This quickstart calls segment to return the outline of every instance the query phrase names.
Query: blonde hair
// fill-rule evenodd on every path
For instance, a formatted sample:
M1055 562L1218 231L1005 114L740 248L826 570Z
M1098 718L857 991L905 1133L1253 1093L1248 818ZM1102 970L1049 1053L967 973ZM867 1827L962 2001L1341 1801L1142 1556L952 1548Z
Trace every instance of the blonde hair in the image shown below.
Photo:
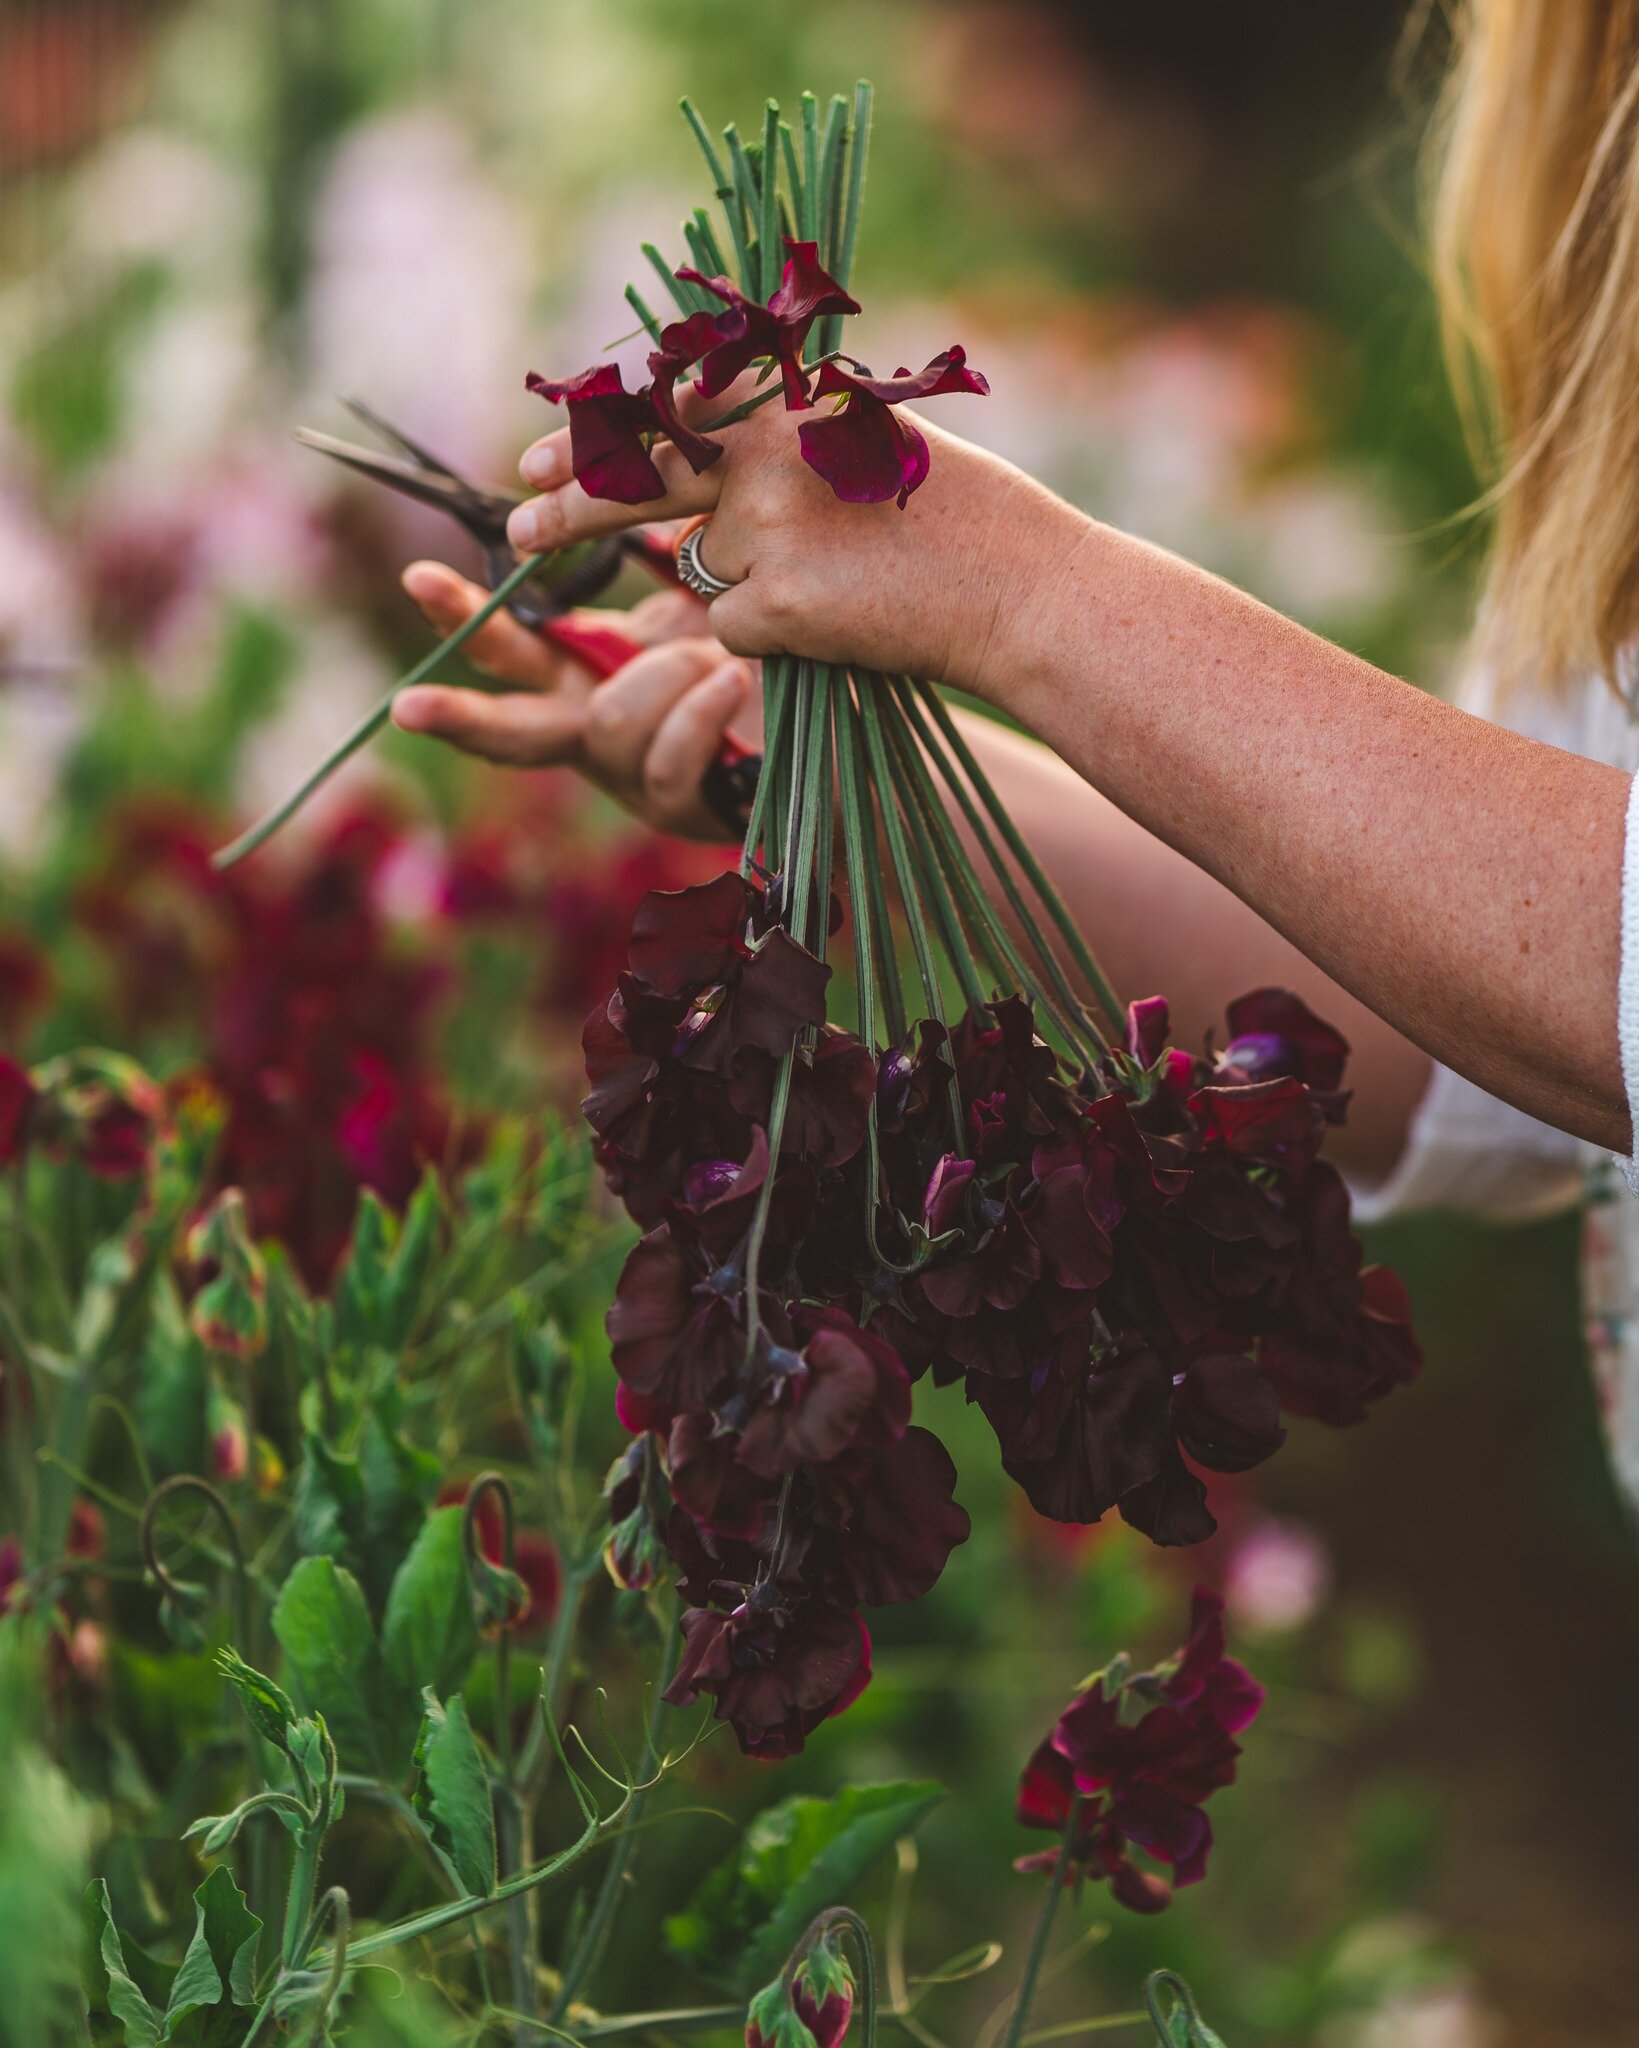
M1599 671L1615 681L1618 652L1639 635L1639 0L1452 0L1453 62L1435 131L1433 248L1446 342L1460 403L1490 470L1494 535L1482 615L1482 647L1508 681L1526 676L1552 690Z

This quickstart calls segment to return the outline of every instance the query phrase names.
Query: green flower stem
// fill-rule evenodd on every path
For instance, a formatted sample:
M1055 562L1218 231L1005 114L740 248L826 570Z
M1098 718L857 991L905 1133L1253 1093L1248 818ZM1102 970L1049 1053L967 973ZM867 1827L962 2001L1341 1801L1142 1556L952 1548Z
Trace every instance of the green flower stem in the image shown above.
M214 870L225 871L256 850L294 815L330 776L389 722L392 707L400 693L429 679L448 657L463 647L541 566L542 556L525 556L494 591L484 605L415 665L278 807L211 858Z
M294 1969L302 1966L309 1946L315 1893L324 1833L323 1826L313 1826L298 1835L287 1896L282 1947L283 1968Z
M847 99L838 93L829 104L821 148L819 186L816 195L816 230L821 240L821 259L830 275L836 276L840 255L844 187L849 139Z
M730 215L732 230L737 215L743 224L736 239L744 268L741 287L750 297L761 298L762 250L752 240L760 218L761 191L759 182L736 126L732 124L723 132L729 151L735 202Z
M870 134L872 87L863 80L855 88L851 122L846 123L848 142L836 155L832 184L827 189L828 220L831 224L828 244L833 260L826 266L845 290L850 282L859 227ZM841 336L843 314L827 314L819 329L822 349L836 349ZM847 169L846 198L842 198L844 155Z
M780 154L779 147L780 121L778 103L770 99L765 102L761 160L761 209L758 235L760 267L759 296L766 302L778 288L783 268L780 243L779 180Z
M855 897L854 917L865 917L870 927L872 948L881 974L881 999L886 1040L895 1047L903 1042L909 1029L908 1011L899 972L899 958L888 903L882 863L877 853L879 841L875 800L867 770L861 721L850 691L845 686L838 699L838 714L848 730L841 749L857 794L854 825L845 827L859 848L866 887L863 895ZM870 1041L863 1028L860 1035Z
M624 291L624 297L653 343L657 348L661 346L661 328L659 320L635 286L628 284Z
M586 1590L596 1564L584 1563L565 1573L561 1603L551 1631L543 1681L541 1714L537 1715L516 1766L515 1777L526 1814L532 1812L549 1777L554 1750L546 1735L546 1716L551 1713L554 1727L561 1708L566 1675Z
M743 213L733 170L725 166L705 125L691 101L685 98L680 102L684 116L705 158L712 177L714 193L720 203L735 248L740 282L743 289L753 290L752 262Z
M697 266L710 276L727 276L729 267L707 212L699 208L689 226L692 230L687 237L696 256Z
M972 1007L982 1006L987 998L961 919L936 856L925 805L919 799L906 758L906 737L899 719L891 715L882 720L884 750L899 812L909 828L917 862L917 873L943 941L946 956L955 973L965 1002ZM982 924L969 920L975 937L986 938ZM1001 967L992 949L993 970Z
M934 763L985 856L1026 939L1049 974L1060 1003L1067 1015L1091 1027L1083 1003L1069 982L1057 955L1035 921L994 837L956 769L954 762L927 718L910 683L899 677L890 685L926 756Z
M973 788L1058 930L1119 1040L1125 1033L1125 1010L1062 899L1024 839L954 721L938 691L928 683L917 684L918 692Z
M749 875L757 861L778 775L778 766L790 746L791 700L790 693L791 663L784 656L764 663L765 762L763 771L758 777L740 863L741 875Z
M820 229L819 210L821 189L820 178L820 150L817 100L812 92L804 91L800 101L801 114L802 170L800 179L793 178L794 188L800 193L799 230L802 239L817 241Z
M889 848L931 1019L943 1026L945 1019L943 998L920 903L914 885L912 861L898 809L888 798L891 782L878 707L872 693L855 685L855 700L862 726L864 742L880 800ZM948 1088L955 1149L964 1151L966 1138L965 1121L957 1079L953 1071Z
M897 745L911 798L932 836L949 881L960 898L965 914L981 935L1000 982L1007 974L1058 1030L1085 1074L1102 1048L1087 1023L1081 1006L1071 990L1065 1003L1056 1002L1015 947L981 887L956 834L948 812L928 772L926 756L918 750L914 731L898 720L887 720L888 735ZM1043 938L1026 920L1026 931L1037 954L1051 966L1053 957Z
M593 1908L574 1953L567 1962L547 2016L548 2025L561 2024L579 1990L596 1970L623 1898L638 1831L644 1817L660 1756L660 1735L667 1708L665 1692L671 1682L682 1644L675 1611L668 1613L664 1626L662 1657L656 1677L656 1690L647 1725L642 1768L646 1781L632 1793L627 1826L617 1840Z
M572 1843L552 1857L484 1896L471 1896L435 1907L353 1941L349 1948L350 1960L358 1962L463 1921L560 1876L626 1823L631 1794L602 1819L589 1821ZM314 1958L315 1966L329 1961L327 1954Z
M645 241L641 246L641 252L652 268L680 314L686 316L701 306L706 296L697 289L678 279L656 246Z
M1058 1856L1048 1877L1048 1893L1040 1909L1006 2034L1000 2048L1022 2048L1029 2015L1052 1927L1079 1823L1082 1802L1080 1794L1072 1794Z

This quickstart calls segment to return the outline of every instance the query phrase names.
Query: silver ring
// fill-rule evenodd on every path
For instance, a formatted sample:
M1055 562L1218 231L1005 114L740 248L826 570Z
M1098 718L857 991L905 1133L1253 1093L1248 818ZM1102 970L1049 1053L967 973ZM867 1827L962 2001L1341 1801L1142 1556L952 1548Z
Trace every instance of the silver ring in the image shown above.
M704 565L698 548L706 527L701 526L691 531L679 545L676 554L676 565L681 582L697 596L709 603L735 587L733 582L718 577Z

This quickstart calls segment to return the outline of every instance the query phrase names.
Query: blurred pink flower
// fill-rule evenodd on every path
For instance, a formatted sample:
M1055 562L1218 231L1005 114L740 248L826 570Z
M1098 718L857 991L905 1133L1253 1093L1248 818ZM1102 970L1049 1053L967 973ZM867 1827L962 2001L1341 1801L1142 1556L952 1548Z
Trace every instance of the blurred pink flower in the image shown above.
M1332 1577L1330 1558L1318 1535L1304 1524L1290 1519L1262 1518L1235 1542L1225 1566L1224 1587L1227 1605L1238 1624L1248 1630L1268 1633L1287 1632L1302 1626L1319 1610L1330 1592Z

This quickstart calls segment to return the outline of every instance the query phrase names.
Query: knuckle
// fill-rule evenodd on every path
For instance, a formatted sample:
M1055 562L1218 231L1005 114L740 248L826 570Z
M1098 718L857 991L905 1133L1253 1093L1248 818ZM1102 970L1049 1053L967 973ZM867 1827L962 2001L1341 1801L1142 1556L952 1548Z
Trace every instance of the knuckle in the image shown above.
M605 686L592 693L586 712L586 737L589 748L595 752L606 752L617 748L629 738L633 721L618 692L611 691Z

